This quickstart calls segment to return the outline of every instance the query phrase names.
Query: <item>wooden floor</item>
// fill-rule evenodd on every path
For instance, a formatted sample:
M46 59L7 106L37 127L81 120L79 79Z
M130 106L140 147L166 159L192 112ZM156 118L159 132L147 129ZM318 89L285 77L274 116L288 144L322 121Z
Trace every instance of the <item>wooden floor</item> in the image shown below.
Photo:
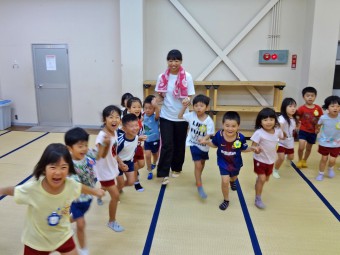
M104 206L98 206L95 200L86 216L89 249L93 255L119 254L123 255L148 254L158 255L179 254L187 255L208 254L271 254L340 254L340 172L336 167L336 177L332 179L327 178L322 182L316 182L317 168L320 157L314 145L309 164L310 168L300 171L285 163L280 171L281 179L272 178L264 187L263 200L268 207L264 210L259 210L254 205L254 185L256 176L253 172L252 153L243 153L244 165L239 177L240 189L236 192L231 192L229 209L222 211L217 207L222 199L220 188L220 177L216 162L215 150L211 148L210 155L211 159L207 162L203 177L204 186L208 196L206 202L199 199L194 182L193 167L189 150L187 151L183 174L178 178L171 178L170 183L166 188L161 186L160 179L146 180L146 169L140 171L142 184L145 188L145 192L139 193L132 188L126 188L121 196L117 216L118 222L127 229L121 233L116 233L106 227L108 216L108 196L104 197ZM54 133L15 131L6 131L0 131L0 186L15 185L25 180L30 174L45 147L52 142L63 142L63 133ZM0 254L9 255L22 254L23 246L20 241L26 208L21 205L16 205L12 197L6 197L0 201ZM94 143L95 135L91 135L90 145Z

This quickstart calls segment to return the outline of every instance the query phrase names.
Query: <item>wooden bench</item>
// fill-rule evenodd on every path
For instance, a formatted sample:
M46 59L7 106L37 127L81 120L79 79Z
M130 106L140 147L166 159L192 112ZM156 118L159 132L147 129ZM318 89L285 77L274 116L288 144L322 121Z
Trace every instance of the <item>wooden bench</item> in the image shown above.
M241 112L257 113L265 107L273 108L277 112L281 111L280 110L283 94L283 90L286 85L284 82L278 81L194 81L195 88L200 89L203 85L205 88L205 94L210 98L210 91L213 87L213 92L211 108L210 112L213 114L213 119L216 127L216 115L220 112L232 111ZM239 87L246 88L251 95L255 98L258 103L251 105L242 105L244 104L230 105L218 104L218 98L219 92L226 91L232 91ZM272 102L267 102L267 100L258 92L257 88L273 88L273 98ZM150 94L150 88L152 87L153 92L156 81L154 80L148 80L143 83L145 97Z

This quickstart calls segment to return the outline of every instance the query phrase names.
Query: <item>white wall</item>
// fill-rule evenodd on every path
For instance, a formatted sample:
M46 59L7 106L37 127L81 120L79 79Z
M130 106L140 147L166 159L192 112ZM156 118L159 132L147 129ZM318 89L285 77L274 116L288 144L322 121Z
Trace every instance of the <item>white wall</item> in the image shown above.
M94 1L90 0L74 1L62 0L56 1L34 0L2 0L0 4L0 81L0 94L2 98L13 100L13 115L18 114L19 120L12 119L13 123L28 124L37 124L37 117L32 60L31 43L50 44L66 43L69 47L69 54L73 120L74 125L93 126L100 126L100 113L106 105L119 102L121 93L121 71L119 29L119 0L102 0ZM19 65L19 69L12 69L15 59Z
M110 103L119 104L121 94L128 91L141 97L141 80L154 80L166 67L166 53L175 47L181 50L184 58L183 65L196 79L217 55L176 9L170 0L97 0L70 1L66 0L53 1L39 0L1 0L0 5L0 97L13 100L13 114L19 115L19 120L11 120L18 124L37 124L37 117L33 77L31 43L67 43L69 48L73 120L75 125L91 126L100 124L100 113L103 107ZM313 85L324 94L319 94L318 101L330 93L332 86L336 46L339 39L339 18L340 0L282 0L279 49L289 49L289 63L284 65L258 65L258 50L269 48L268 37L271 19L271 11L266 15L231 52L228 56L248 80L279 80L287 83L283 96L292 96L301 104L301 89L309 84ZM221 49L225 48L233 39L270 0L227 0L178 0ZM204 79L209 80L238 80L225 64L221 63ZM298 58L297 67L294 71L290 68L291 54L297 54ZM14 61L20 66L17 70L12 68Z

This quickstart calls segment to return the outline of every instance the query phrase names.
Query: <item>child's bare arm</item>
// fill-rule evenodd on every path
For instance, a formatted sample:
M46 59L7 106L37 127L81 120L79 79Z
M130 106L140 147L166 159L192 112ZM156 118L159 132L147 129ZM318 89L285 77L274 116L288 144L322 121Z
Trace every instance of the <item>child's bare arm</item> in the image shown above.
M13 196L14 195L14 191L15 187L13 186L8 186L10 187L6 187L0 188L0 196L5 195Z
M315 128L315 132L317 135L320 131L322 124L316 124Z
M82 183L81 189L81 193L86 194L88 194L99 197L100 199L103 195L104 197L105 191L103 189L97 188L92 188L83 184Z
M179 119L183 119L183 116L185 111L187 107L188 106L182 105L182 107L178 115L178 116Z
M118 157L120 156L117 156L117 158L118 166L120 170L125 172L129 170L127 165Z
M106 157L109 150L110 140L110 136L105 134L104 139L102 143L98 143L96 146L97 146L98 153L97 155L97 159L104 158Z
M217 147L215 144L214 145L210 139L211 135L207 135L203 137L198 139L198 142L202 144L207 145L210 147L214 148L218 148Z
M252 147L253 148L253 152L257 154L261 153L262 151L262 150L259 145L260 144L255 143L257 142L252 142L251 148Z
M155 120L157 121L159 119L160 115L160 108L157 102L157 100L158 99L154 98L151 103L152 103L153 107L154 105L155 113Z

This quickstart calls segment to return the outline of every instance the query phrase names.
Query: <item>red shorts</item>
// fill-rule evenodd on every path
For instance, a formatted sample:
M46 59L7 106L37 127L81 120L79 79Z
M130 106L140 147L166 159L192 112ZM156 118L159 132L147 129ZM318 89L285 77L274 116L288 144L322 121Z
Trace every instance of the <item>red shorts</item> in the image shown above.
M115 185L115 180L114 179L112 180L104 181L100 181L102 187L109 187Z
M337 158L337 155L338 157L340 151L340 147L333 148L329 147L325 147L320 145L319 144L318 151L321 155L326 156L330 155L332 157Z
M71 237L63 244L55 250L61 253L66 253L71 251L75 249L76 247L72 237ZM24 248L24 255L48 255L53 251L39 251L34 249L30 247L25 245Z
M282 146L278 146L277 153L282 153L290 155L288 154L294 154L294 148L290 149L286 148Z
M133 160L134 163L138 161L139 160L144 160L144 151L142 146L140 145L138 145L136 149L135 154Z
M274 164L269 164L263 163L254 159L254 172L259 175L264 174L267 176L269 176L271 175L273 170Z

